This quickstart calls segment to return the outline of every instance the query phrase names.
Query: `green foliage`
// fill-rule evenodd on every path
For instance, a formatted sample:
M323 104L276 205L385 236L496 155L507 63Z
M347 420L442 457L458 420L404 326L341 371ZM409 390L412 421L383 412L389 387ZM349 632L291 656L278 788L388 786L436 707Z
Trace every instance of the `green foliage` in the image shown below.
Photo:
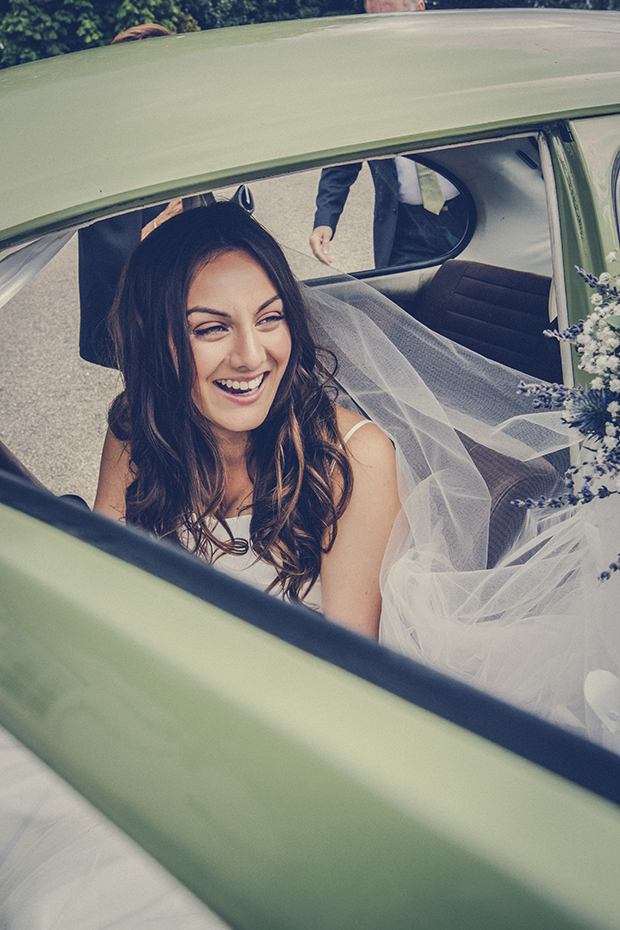
M118 33L136 25L147 22L157 22L174 32L188 32L195 31L199 26L190 14L182 9L172 0L124 0L120 2L116 2L107 4L115 9L110 18L113 22L111 39Z
M364 12L364 0L0 0L0 42L4 48L0 66L4 67L38 59L107 44L120 32L145 22L158 22L174 32L186 32L217 27L325 15Z
M364 0L185 0L185 7L203 29L254 23L342 14L359 13L364 12Z
M145 22L158 22L174 32L192 31L199 28L195 20L173 0L0 0L0 41L4 47L2 67L108 44L120 31Z
M116 34L132 26L147 22L159 22L175 33L271 21L364 12L364 0L0 0L0 43L5 47L0 67L108 44ZM575 8L601 10L620 9L620 0L426 0L428 8L535 7Z

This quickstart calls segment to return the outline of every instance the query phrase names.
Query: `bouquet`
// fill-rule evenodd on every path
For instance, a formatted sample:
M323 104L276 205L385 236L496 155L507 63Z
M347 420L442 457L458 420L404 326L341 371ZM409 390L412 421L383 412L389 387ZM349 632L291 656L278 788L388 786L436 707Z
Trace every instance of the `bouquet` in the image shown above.
M520 381L518 392L533 397L533 408L541 410L564 409L563 421L584 435L581 463L568 468L564 476L565 490L556 497L513 501L516 506L528 508L555 508L585 504L620 493L620 290L620 278L605 272L596 277L577 266L576 271L595 292L590 299L594 308L587 318L563 331L547 330L544 334L569 343L576 349L579 359L578 368L592 376L588 387L551 384L530 384ZM620 570L620 555L598 576L602 580L608 579L612 573ZM607 256L607 262L616 262L616 251Z

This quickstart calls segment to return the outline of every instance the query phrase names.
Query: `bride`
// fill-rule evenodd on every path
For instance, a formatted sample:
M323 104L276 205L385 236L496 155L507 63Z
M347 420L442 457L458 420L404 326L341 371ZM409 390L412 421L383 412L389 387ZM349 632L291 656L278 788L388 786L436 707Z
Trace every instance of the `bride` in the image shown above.
M534 413L527 398L516 393L520 375L435 335L367 286L343 277L300 290L277 243L236 205L220 203L172 218L140 244L128 266L113 311L113 328L125 389L111 409L95 508L172 540L257 585L322 611L332 619L424 663L619 751L616 703L620 692L619 601L613 582L600 583L597 575L614 552L617 498L559 511L515 509L510 500L553 493L567 464L571 433L558 412ZM337 358L337 374L330 374L326 349Z
M279 246L239 205L223 202L175 216L143 241L127 266L112 313L114 339L125 388L111 408L95 508L105 514L128 521L186 547L233 574L242 572L245 580L325 612L330 619L370 636L377 637L381 604L378 575L398 504L394 448L386 435L364 416L334 404L329 354L318 351L309 333L305 303Z

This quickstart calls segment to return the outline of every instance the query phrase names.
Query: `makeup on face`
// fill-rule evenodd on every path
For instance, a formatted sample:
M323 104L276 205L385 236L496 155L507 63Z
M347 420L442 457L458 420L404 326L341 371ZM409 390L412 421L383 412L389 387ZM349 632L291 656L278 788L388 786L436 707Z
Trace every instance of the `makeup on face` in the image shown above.
M269 413L290 358L291 338L281 298L264 269L254 258L241 250L221 254L208 261L195 277L189 290L187 316L190 338L196 369L194 392L195 402L216 432L232 434L245 433L259 426Z

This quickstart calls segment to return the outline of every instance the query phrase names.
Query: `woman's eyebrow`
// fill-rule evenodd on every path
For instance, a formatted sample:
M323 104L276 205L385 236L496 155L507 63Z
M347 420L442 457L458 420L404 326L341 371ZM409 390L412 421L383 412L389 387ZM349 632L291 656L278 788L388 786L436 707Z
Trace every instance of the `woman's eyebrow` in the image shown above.
M230 314L226 312L213 309L206 307L195 307L187 310L186 316L189 316L194 313L205 313L212 314L219 317L226 318L230 319Z
M194 313L208 313L223 318L230 319L230 314L224 311L217 310L206 307L195 307L187 310L186 316L189 316ZM255 311L255 315L259 314L274 302L281 299L279 294L276 294L267 300Z

